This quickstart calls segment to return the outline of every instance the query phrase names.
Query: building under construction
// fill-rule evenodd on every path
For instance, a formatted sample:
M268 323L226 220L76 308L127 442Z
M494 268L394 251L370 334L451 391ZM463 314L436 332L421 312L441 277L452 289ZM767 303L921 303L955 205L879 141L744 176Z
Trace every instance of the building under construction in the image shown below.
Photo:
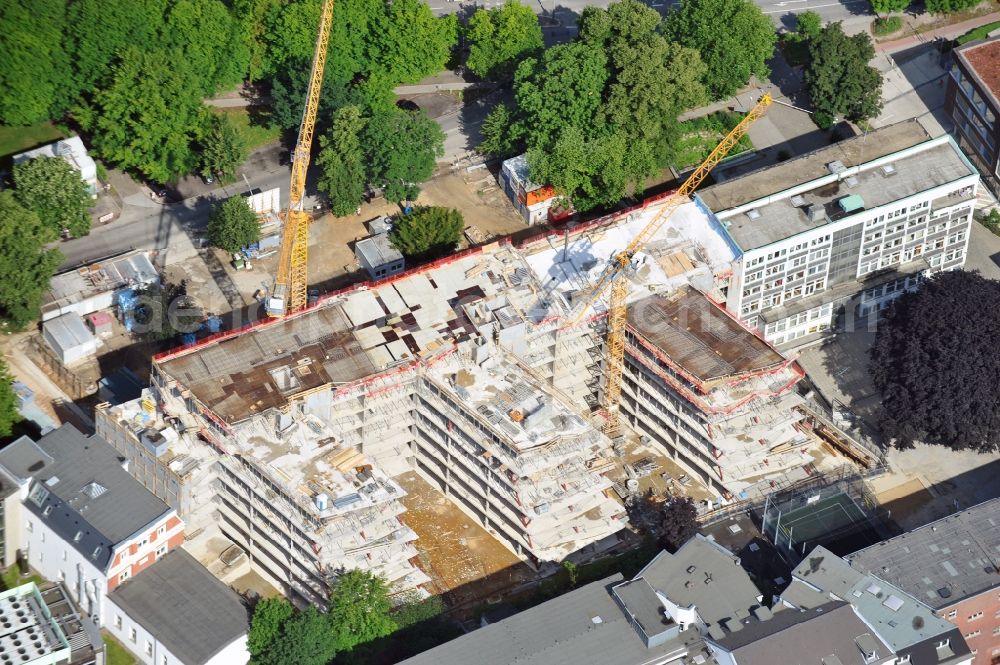
M815 436L795 387L803 372L721 309L735 251L709 214L694 202L679 207L634 261L630 275L628 338L621 412L634 431L612 441L601 431L606 301L596 299L579 325L568 325L572 304L659 210L657 202L516 246L507 242L476 248L381 282L364 283L326 296L306 311L219 335L154 358L150 391L138 402L98 408L98 432L130 458L133 474L182 513L191 530L216 529L245 550L261 576L301 599L322 604L327 582L345 568L365 568L384 574L397 592L419 588L428 578L415 566L415 534L408 528L395 475L414 470L526 562L535 566L559 561L585 547L590 554L614 545L626 524L624 506L612 488L617 477L633 477L623 463L628 446L646 446L669 457L709 488L717 503L733 500L776 478L804 476L844 462Z

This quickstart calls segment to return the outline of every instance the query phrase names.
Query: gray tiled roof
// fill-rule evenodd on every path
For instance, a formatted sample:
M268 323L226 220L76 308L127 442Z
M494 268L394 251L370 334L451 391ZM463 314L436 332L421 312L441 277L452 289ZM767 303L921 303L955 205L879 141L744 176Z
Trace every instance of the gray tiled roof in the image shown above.
M860 619L848 603L831 602L810 610L786 610L778 612L768 621L747 620L741 630L710 641L733 653L739 665L822 665L837 662L847 665L859 665L864 662L859 644L874 645L879 659L884 659L891 654L889 647L871 633L871 629Z
M870 573L899 587L935 609L949 606L963 599L1000 586L1000 499L994 499L854 553L846 557L854 567Z
M619 573L603 580L589 584L494 624L489 625L404 661L400 665L552 665L638 665L651 662L659 662L669 654L699 653L703 644L696 631L684 631L679 638L648 650L611 595L609 588L623 579ZM694 660L684 658L669 661L676 665L690 665Z
M955 626L935 615L930 607L894 585L851 567L848 562L822 547L815 547L793 572L793 581L785 591L780 594L782 598L800 607L811 608L830 601L829 593L851 604L862 618L896 651L910 647L950 632ZM807 585L819 588L823 593L814 592Z
M172 653L187 665L202 665L248 631L248 611L237 594L223 584L183 549L175 549L165 555L153 565L119 586L109 595L109 599L154 636Z
M750 615L750 610L759 605L760 592L740 565L738 558L713 541L698 534L672 555L665 551L656 556L638 575L676 604L682 607L696 606L699 617L709 626L728 618L744 618Z
M71 425L64 425L40 439L37 444L23 438L0 452L0 465L21 479L34 478L25 506L63 539L92 560L99 569L105 570L110 560L111 548L172 510L122 468L117 451L101 438L85 436Z

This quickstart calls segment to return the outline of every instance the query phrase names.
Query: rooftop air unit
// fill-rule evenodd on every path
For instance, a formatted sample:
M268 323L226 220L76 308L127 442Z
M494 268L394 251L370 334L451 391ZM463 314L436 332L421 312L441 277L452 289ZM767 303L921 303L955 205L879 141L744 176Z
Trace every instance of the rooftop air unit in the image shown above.
M802 207L808 204L806 200L802 195L793 195L790 200L791 204L795 207Z
M746 212L747 217L751 220L758 220L761 216L760 212L756 209L751 209Z
M843 162L839 160L835 160L825 165L831 173L834 174L839 174L845 171L846 167Z
M825 209L822 205L814 204L810 204L805 211L810 221L816 222L824 220L826 215Z
M883 175L887 177L897 174L897 171L892 163L888 163L881 166L880 169Z

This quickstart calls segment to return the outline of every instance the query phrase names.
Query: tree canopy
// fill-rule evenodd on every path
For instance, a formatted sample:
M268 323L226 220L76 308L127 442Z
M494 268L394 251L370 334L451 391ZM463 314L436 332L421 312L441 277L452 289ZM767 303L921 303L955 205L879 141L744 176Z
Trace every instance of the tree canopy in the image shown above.
M72 71L69 58L62 45L64 35L69 31L66 19L67 3L63 0L5 0L0 6L0 110L0 122L12 125L26 125L61 115L72 99Z
M134 169L155 180L165 182L194 170L198 160L191 148L203 130L204 120L200 97L190 84L189 75L182 52L175 50L146 52L134 47L125 49L113 67L106 85L95 94L91 103L79 110L78 117L83 127L92 133L93 145L103 157L125 169Z
M951 13L970 9L978 4L978 0L927 0L925 3L926 10L929 12L939 14Z
M183 281L179 283L155 283L147 286L138 292L137 304L134 311L132 331L147 341L156 342L170 340L182 333L193 333L199 329L204 318L204 313L194 298L187 293L187 284Z
M13 379L9 373L6 361L0 358L0 437L8 437L13 431L13 426L22 419L18 409L19 399L12 386Z
M469 20L465 34L469 49L466 65L469 70L481 77L499 80L510 78L517 64L525 55L542 48L543 37L537 16L533 10L518 0L506 0L502 6L489 9L478 9Z
M204 176L218 175L220 179L227 182L235 179L237 170L247 157L249 152L248 147L243 137L233 123L228 114L211 114L207 120L207 130L201 139L201 171Z
M895 12L903 12L910 4L911 0L869 0L873 11L880 16L885 17Z
M361 135L368 168L368 182L383 189L387 201L396 202L415 199L420 190L418 184L429 179L433 174L437 158L443 155L444 134L439 125L422 112L411 112L392 107L383 111L377 111L367 120Z
M540 55L523 59L514 76L515 108L497 107L484 123L485 151L504 154L526 148L533 180L552 185L580 211L617 202L630 191L640 191L646 178L670 163L674 155L678 113L705 100L706 96L701 80L707 72L697 51L669 42L661 33L661 20L658 12L636 0L619 0L606 9L587 7L580 19L578 40L547 49Z
M732 95L749 82L751 75L763 80L771 73L766 63L772 56L778 38L771 20L750 0L682 0L679 6L671 10L664 23L664 34L673 41L699 51L707 68L703 80L706 87L716 100Z
M236 252L249 245L258 241L260 237L260 226L255 213L250 208L246 199L241 196L233 196L214 208L209 218L207 229L207 235L212 245L230 252Z
M91 203L91 197L86 184L82 181L80 172L62 158L41 157L17 163L13 168L14 190L15 196L22 205L36 213L53 237L61 235L64 228L74 237L81 237L89 233L91 220L88 210Z
M673 553L698 532L699 527L697 519L697 509L691 497L683 496L675 496L665 503L662 510L661 537L661 545Z
M331 211L339 217L352 213L362 200L367 182L365 167L365 156L359 139L365 123L357 106L346 106L335 112L330 131L319 137L320 152L316 161L321 174L316 188L328 195Z
M441 207L424 207L416 207L410 214L397 217L390 235L391 242L405 257L420 260L437 258L452 252L464 229L464 220L462 214L457 210Z
M390 615L392 607L387 587L383 579L361 570L349 570L339 577L331 592L328 614L336 637L337 651L349 651L358 645L386 636L399 628Z
M987 279L975 272L950 271L935 274L916 291L903 294L890 307L878 328L870 362L871 376L882 397L880 425L885 436L898 448L909 448L917 441L945 446L957 450L995 452L1000 449L1000 399L996 387L1000 381L1000 357L991 345L1000 319L1000 282Z
M52 276L62 260L62 255L56 249L46 250L45 245L56 238L51 229L47 227L35 213L18 203L12 191L1 191L0 196L0 319L8 326L19 329L37 318L42 298Z
M849 37L843 31L840 22L835 22L824 27L818 35L809 41L810 58L804 73L805 83L817 115L823 114L831 119L839 115L855 121L871 118L878 115L882 106L881 92L882 78L878 70L868 64L874 56L874 47L869 35L861 33Z

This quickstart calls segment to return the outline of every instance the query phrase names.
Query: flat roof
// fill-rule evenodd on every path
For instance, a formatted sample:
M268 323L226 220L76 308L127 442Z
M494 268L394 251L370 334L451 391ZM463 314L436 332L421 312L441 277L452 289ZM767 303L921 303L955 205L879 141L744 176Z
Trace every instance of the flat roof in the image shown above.
M918 124L908 121L841 142L787 162L703 190L698 196L719 218L736 244L744 251L766 246L804 232L822 227L863 210L882 206L976 173L948 136L931 140ZM845 171L835 176L828 165L840 161ZM893 168L888 173L881 168L888 158ZM909 147L914 150L892 158ZM816 215L807 214L807 209L816 210Z
M666 296L654 295L632 304L626 313L630 328L660 350L687 373L704 383L779 366L785 362L784 358L763 340L742 326L732 317L694 288L685 286Z
M105 569L110 561L111 549L123 540L168 513L171 509L122 468L118 453L112 446L97 436L87 437L70 425L66 424L41 438L37 443L23 437L0 452L0 464L13 474L23 479L33 478L25 506L64 540L93 561L98 569Z
M982 90L992 97L992 104L995 109L1000 109L1000 37L996 37L983 41L978 41L966 44L954 51L965 64L968 70L975 75Z
M117 587L108 598L151 634L186 665L202 665L249 631L248 610L238 595L220 581L183 549L177 548L167 553L152 565Z
M894 585L853 568L847 561L819 545L793 571L793 581L781 596L799 607L812 608L828 602L830 593L849 602L863 619L896 651L913 646L950 632L955 626L936 615L930 607ZM814 591L812 587L820 589L822 593Z
M871 633L871 629L861 620L849 604L837 601L807 610L786 609L776 612L773 617L764 621L749 618L740 629L713 641L733 653L736 661L742 665L774 665L778 663L796 663L802 665L830 665L834 656L843 664L862 662L861 649L875 649L879 661L893 654L888 646Z
M520 665L636 665L663 660L673 661L670 655L694 657L704 646L696 630L683 631L678 638L647 649L618 604L613 600L610 588L624 579L620 573L588 584L503 620L486 626L404 661L399 665L509 665L516 662Z
M0 593L0 654L7 654L18 661L9 660L4 662L48 663L67 662L71 654L70 644L58 623L52 618L48 608L38 588L32 581Z
M341 307L328 306L259 327L250 334L231 335L215 343L203 346L196 353L181 353L159 363L160 370L180 382L219 417L232 424L251 415L287 405L289 396L330 383L345 383L374 374L376 369L355 338Z
M1000 587L1000 499L993 499L859 551L846 557L854 567L888 581L935 609L951 606L965 598Z
M403 259L403 255L391 242L387 233L380 233L358 241L355 246L356 252L364 257L370 266L379 266L399 261Z
M636 576L647 581L651 587L665 596L672 602L682 607L696 606L699 617L707 624L712 625L728 620L739 620L749 617L752 609L761 605L761 593L741 566L738 558L720 545L702 535L698 534L689 540L673 555L663 550Z
M77 312L68 312L42 323L43 330L50 335L59 348L55 350L61 352L71 349L90 345L96 343L96 339L85 324L82 317Z

